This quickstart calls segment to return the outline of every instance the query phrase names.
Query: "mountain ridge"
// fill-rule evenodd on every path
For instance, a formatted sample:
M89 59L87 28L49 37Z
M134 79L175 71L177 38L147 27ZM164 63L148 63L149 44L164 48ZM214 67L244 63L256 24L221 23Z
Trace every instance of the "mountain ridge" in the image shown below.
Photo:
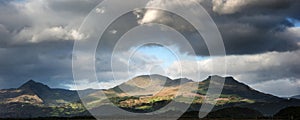
M296 96L292 96L291 98L298 99L300 99L300 95L294 95Z
M79 98L77 91L62 89L51 88L46 85L36 81L30 80L19 87L14 89L8 89L0 90L0 109L9 109L13 110L9 112L5 111L0 111L0 117L11 117L20 112L20 106L27 106L23 108L30 109L26 114L37 117L58 116L71 116L90 115L86 110L94 110L101 109L103 105L107 105L108 103L112 103L121 108L129 111L150 112L160 108L166 105L176 97L183 99L191 95L196 96L188 111L197 111L202 104L203 100L204 99L212 77L217 77L224 78L224 86L221 94L219 98L215 99L217 102L214 110L237 106L256 110L266 115L273 115L281 109L293 105L300 106L300 100L293 99L289 100L283 99L276 96L258 91L232 77L210 76L202 81L198 82L185 78L171 79L161 75L144 75L135 77L113 88L100 90L94 89L80 90L81 95ZM197 85L198 89L194 91L189 90L191 85ZM177 92L183 86L183 93L178 95ZM85 102L86 107L81 103L81 99ZM104 93L108 99L104 99L105 97L100 93ZM43 111L47 111L47 113L41 112ZM34 114L34 111L39 114ZM154 90L160 90L158 92Z

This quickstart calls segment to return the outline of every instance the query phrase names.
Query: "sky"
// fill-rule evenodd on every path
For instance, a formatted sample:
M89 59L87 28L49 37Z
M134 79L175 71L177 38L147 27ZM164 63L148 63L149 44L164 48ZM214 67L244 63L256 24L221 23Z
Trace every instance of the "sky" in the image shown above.
M295 27L300 27L300 21L296 19L292 18L289 18L288 16L287 20L293 24L294 24Z
M160 73L171 78L185 77L199 81L206 78L210 75L218 75L221 71L211 69L210 64L216 64L226 57L227 73L220 76L232 76L236 79L260 91L284 97L300 94L300 22L300 0L196 0L203 6L217 26L223 39L227 56L209 56L206 45L202 38L189 23L173 14L158 10L136 10L121 17L110 25L102 38L96 53L96 69L99 85L91 86L88 80L83 79L76 87L73 80L72 66L73 50L74 42L83 41L89 36L84 34L79 29L87 16L102 0L1 0L0 7L0 89L17 87L31 79L48 85L55 88L77 89L94 88L109 88L124 82L133 76L147 73ZM162 2L164 0L153 0L147 5L149 6L176 7L181 4ZM136 46L143 41L164 41L167 46L152 45ZM112 48L117 45L119 38L121 46L115 51L113 63L115 72L112 72L111 61ZM75 58L83 63L93 57ZM182 33L190 44L186 44L178 33ZM153 22L170 26L144 25ZM130 5L130 2L119 2L116 6ZM184 4L193 7L191 0L186 0ZM122 37L123 33L135 26L142 26L131 30ZM107 12L100 9L94 9L99 13ZM199 72L195 71L200 71L201 79L196 79ZM197 69L195 65L201 66ZM191 53L190 48L194 49Z

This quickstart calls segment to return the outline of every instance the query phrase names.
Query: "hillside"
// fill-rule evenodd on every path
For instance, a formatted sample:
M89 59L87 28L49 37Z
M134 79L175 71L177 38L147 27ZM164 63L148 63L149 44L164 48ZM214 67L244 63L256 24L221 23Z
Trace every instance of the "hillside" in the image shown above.
M31 80L22 85L18 88L0 90L0 114L0 118L8 118L23 117L27 118L38 117L63 117L84 116L88 116L90 115L87 109L92 111L107 110L111 107L110 103L111 103L127 111L147 113L158 110L173 101L179 104L188 104L184 101L191 96L195 96L191 106L190 107L187 112L197 112L200 108L207 92L208 86L211 81L211 76L201 82L196 82L185 78L173 80L167 77L159 75L144 75L133 78L122 84L110 89L104 90L98 90L90 89L80 91L82 99L86 102L85 107L82 104L76 91L60 89L55 89L51 88L46 85ZM224 88L220 97L216 99L217 103L213 111L219 111L215 114L221 114L225 108L240 107L250 110L248 112L261 116L257 113L262 113L263 115L272 116L282 109L291 106L300 106L300 100L294 99L284 99L257 91L246 85L236 80L232 77L226 77L224 83ZM195 86L196 90L190 90L191 86ZM174 113L181 110L175 108ZM108 116L116 114L111 112ZM105 99L104 93L109 98ZM177 91L181 88L181 92Z
M190 106L189 111L198 111L200 108L205 97L211 78L209 77L201 82L196 82L191 80L185 79L179 79L173 80L167 77L162 76L158 75L145 75L136 77L118 86L108 90L104 90L104 93L109 96L109 100L105 100L91 101L87 103L93 107L89 108L95 110L107 109L107 106L102 108L101 104L106 104L112 102L117 106L128 111L141 112L149 112L154 111L161 108L169 103L173 100L177 102L185 104L184 99L185 99L191 95L195 95L195 98L192 105ZM288 106L300 106L300 101L292 99L290 100L283 99L272 95L263 93L256 90L236 80L232 77L226 77L223 90L220 98L216 99L217 103L214 109L215 110L231 107L239 106L251 109L256 110L268 116L273 115L282 109ZM188 88L193 85L197 85L198 89L195 91ZM92 95L86 95L90 97L94 96L95 97L101 95L93 93ZM185 88L180 93L176 93L180 88ZM148 83L146 85L141 83ZM176 101L177 100L182 100L184 101ZM157 92L154 90L160 90Z
M0 118L24 118L39 117L58 116L62 117L67 116L90 115L89 114L81 103L78 95L76 91L73 91L61 89L54 89L50 88L46 85L30 80L18 88L12 89L8 89L0 90Z
M55 105L59 104L72 102L76 102L80 101L79 96L78 96L76 91L73 91L61 89L52 89L48 87L48 86L41 83L38 83L32 80L30 80L18 88L14 89L1 90L0 93L0 102L3 103L25 103L38 104L42 104L51 105L51 104Z

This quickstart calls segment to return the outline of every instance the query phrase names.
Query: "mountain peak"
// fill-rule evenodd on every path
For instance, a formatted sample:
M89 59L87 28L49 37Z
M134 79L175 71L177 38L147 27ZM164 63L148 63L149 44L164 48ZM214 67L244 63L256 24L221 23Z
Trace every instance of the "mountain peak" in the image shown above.
M152 74L148 75L141 75L134 78L169 78L167 77L162 75L156 74Z
M35 89L40 88L38 89L43 88L50 89L48 86L41 83L37 82L33 80L30 80L28 81L19 87L19 89Z
M32 84L37 83L37 82L31 79L31 80L28 81L24 84Z
M224 77L216 75L212 75L214 76L210 76L205 80L203 81L206 82L211 82L209 81L213 78L216 80L220 79L218 80L224 80L224 83L241 83L233 77L232 76Z
M225 82L230 82L233 83L231 82L236 83L241 83L233 77L229 76L231 77L225 77Z

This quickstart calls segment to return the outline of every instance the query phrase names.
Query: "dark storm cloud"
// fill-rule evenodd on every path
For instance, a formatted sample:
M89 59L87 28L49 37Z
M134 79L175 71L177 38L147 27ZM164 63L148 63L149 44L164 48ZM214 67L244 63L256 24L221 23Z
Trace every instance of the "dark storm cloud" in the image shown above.
M58 42L48 42L35 44L27 45L11 48L0 48L0 56L1 54L0 63L1 68L0 71L1 81L0 87L3 88L17 87L21 84L28 80L32 79L43 82L48 84L52 87L63 87L63 84L68 83L68 84L72 83L71 62L71 57L72 45L71 41L62 41Z
M264 1L258 0L250 0L252 1L244 0L240 0L236 1L232 0L211 0L213 5L212 6L213 11L220 14L231 14L242 13L251 14L264 13L278 11L283 11L291 8L292 7L297 6L298 2L297 0L262 0ZM206 2L211 2L207 0L206 0Z
M97 5L101 0L92 0L88 1L84 0L79 0L75 1L71 0L60 1L56 0L46 1L37 1L33 0L23 1L13 1L1 1L0 4L0 69L0 88L6 88L17 87L28 80L33 79L47 84L53 87L57 87L66 88L65 84L73 84L71 64L72 58L73 39L75 39L78 34L76 30L87 13Z
M277 27L270 29L264 29L266 28L261 29L250 24L238 23L225 23L227 24L219 25L219 28L223 38L226 49L227 54L254 54L267 52L276 51L280 52L289 51L293 51L299 49L299 47L297 43L299 39L292 37L294 36L284 36L283 34L286 28L283 28L283 30L277 30L276 31ZM278 23L277 26L283 25L284 24Z
M37 42L33 39L43 39L43 41L54 39L63 39L62 37L66 37L64 39L73 39L74 34L80 25L84 18L101 0L88 0L90 1L82 0L78 0L74 1L68 0L60 1L56 0L46 1L42 1L29 0L25 1L9 1L0 3L0 34L4 34L6 35L0 38L2 45L1 43L0 47L10 47L15 45L24 44L31 42ZM54 37L51 39L51 34ZM45 38L44 36L49 37L49 38Z
M300 11L299 5L300 1L289 0L285 1L273 0L258 1L254 0L255 1L245 1L249 3L237 8L238 5L238 1L234 1L237 5L235 6L228 6L228 10L225 6L223 9L218 10L217 7L222 7L222 5L209 5L216 9L215 11L210 11L210 13L217 24L223 37L226 48L227 54L254 54L267 52L274 51L284 52L285 51L291 51L299 49L298 39L293 36L286 36L282 33L286 31L288 27L293 27L293 23L287 20L288 17L295 18L295 19L299 18L299 14L295 14L295 11ZM229 13L225 11L231 11L229 9L234 9L234 7L237 7L235 12L233 11ZM244 0L241 0L241 5Z
M201 3L209 13L217 25L223 38L227 54L231 55L238 54L255 54L276 51L281 52L299 50L298 39L293 36L286 36L283 34L288 28L293 27L293 23L292 23L286 19L290 18L298 19L300 15L295 11L300 11L299 7L300 3L299 1L291 0L284 1L278 0L267 0L263 1L257 0L250 1L244 0L230 0L219 2L223 0L202 0ZM140 18L139 23L143 24L144 23L151 22L168 25L181 32L190 42L198 55L208 55L207 48L203 39L187 21L180 17L168 12L159 10L157 9L155 15L151 9L147 11L140 11L138 15ZM182 53L187 49L182 46L178 45ZM158 3L163 4L158 1L151 4L157 5ZM168 5L159 5L163 7ZM173 5L176 7L176 3Z

